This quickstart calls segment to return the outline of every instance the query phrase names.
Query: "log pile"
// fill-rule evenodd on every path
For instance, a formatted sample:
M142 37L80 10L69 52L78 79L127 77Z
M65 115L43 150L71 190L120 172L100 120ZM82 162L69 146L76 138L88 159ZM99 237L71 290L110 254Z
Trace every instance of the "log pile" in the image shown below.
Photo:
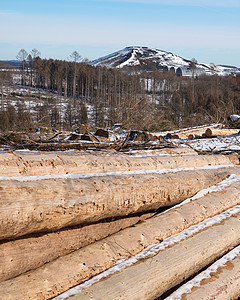
M239 129L232 129L226 128L221 124L214 124L210 125L206 125L193 127L189 128L185 128L167 132L166 134L160 133L152 133L159 138L164 137L167 139L182 139L189 138L189 140L196 139L206 138L217 137L221 136L222 137L228 136L235 135L239 134Z
M239 130L238 129L236 130L213 128L206 128L206 130L205 131L201 133L202 132L193 132L188 135L188 139L191 140L196 139L207 138L211 138L230 135L237 134L239 134Z
M240 190L240 178L236 177L233 182L221 186L214 192L208 192L195 196L200 191L220 183L232 174L240 174L237 157L220 155L200 156L190 149L166 149L145 153L140 151L136 156L111 153L24 153L14 152L0 154L0 213L1 217L0 228L0 283L1 299L49 299L58 295L113 266L120 260L133 257L153 244L157 244L190 227L240 204L239 196ZM153 258L145 258L144 263L138 263L86 289L81 294L74 296L84 299L90 295L94 300L99 291L102 298L115 299L122 295L126 295L126 299L152 299L161 295L217 258L231 248L237 246L240 241L239 228L240 219L237 215L226 219L224 224L212 227L196 234L184 241L162 251L154 257L154 268L149 267ZM206 245L219 234L219 229L224 235L224 239L217 238L216 243L212 242L210 251L206 251ZM186 259L190 254L192 259L184 266ZM139 283L132 288L132 280ZM194 197L187 202L182 201Z
M79 299L83 300L88 299L154 299L160 295L162 295L171 288L175 286L205 266L212 262L214 258L218 258L227 251L240 243L240 215L235 217L199 233L185 240L180 243L161 251L157 254L141 263L137 264L125 269L121 272L115 274L105 280L99 282L85 289L77 295L70 298L75 300ZM235 295L239 297L239 289ZM231 282L228 287L231 291ZM194 299L207 299L195 297ZM231 299L226 297L223 299Z

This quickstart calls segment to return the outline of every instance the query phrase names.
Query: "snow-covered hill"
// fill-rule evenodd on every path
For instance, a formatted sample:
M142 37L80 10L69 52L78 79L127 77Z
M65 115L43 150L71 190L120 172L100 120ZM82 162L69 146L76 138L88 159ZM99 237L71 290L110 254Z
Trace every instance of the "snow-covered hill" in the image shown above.
M127 47L121 50L100 58L92 61L91 64L95 66L101 65L110 68L126 69L130 72L141 71L149 71L157 69L162 70L169 71L173 71L179 75L191 76L192 72L189 68L190 60L185 59L170 52L165 51L156 49L152 49L147 47L131 46L132 47ZM209 64L198 63L195 74L198 75L205 73L210 74L227 75L233 73L240 73L240 68L232 66L216 66Z

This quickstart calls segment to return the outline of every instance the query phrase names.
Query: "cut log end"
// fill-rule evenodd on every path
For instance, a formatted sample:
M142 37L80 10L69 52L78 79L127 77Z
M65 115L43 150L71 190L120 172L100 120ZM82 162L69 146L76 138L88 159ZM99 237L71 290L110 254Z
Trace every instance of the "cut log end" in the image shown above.
M208 137L212 137L213 133L213 131L209 128L207 128L205 132L206 136Z

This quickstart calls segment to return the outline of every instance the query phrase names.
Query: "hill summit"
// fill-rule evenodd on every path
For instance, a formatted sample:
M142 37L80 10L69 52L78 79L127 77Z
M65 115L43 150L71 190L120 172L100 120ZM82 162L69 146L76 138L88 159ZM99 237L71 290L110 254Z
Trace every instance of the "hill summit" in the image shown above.
M108 55L92 61L91 64L95 66L105 66L108 68L116 68L125 70L130 72L141 71L150 71L157 70L168 71L172 71L179 75L191 76L193 74L189 68L189 64L191 60L183 58L174 54L170 52L165 51L156 49L152 49L148 47L134 46L130 46L118 51ZM212 64L197 63L196 68L196 75L204 74L210 74L226 75L240 73L240 69L236 67L232 66L226 66L222 65L216 66Z

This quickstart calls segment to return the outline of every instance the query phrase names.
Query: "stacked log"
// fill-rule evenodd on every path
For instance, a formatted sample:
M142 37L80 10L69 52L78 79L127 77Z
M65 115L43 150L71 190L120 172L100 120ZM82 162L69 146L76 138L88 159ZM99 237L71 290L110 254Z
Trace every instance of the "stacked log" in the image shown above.
M230 129L214 128L207 128L205 132L206 136L208 137L219 136L223 136L237 134L239 133L239 129Z
M36 234L26 237L10 241L6 241L0 244L0 251L1 255L0 260L1 271L0 276L0 282L17 276L28 271L39 267L58 258L104 238L123 229L134 225L145 220L153 215L153 213L146 214L143 214L139 216L135 216L113 221L105 221L97 224L93 224L70 229L62 230L45 234Z
M217 165L238 164L238 158L234 155L225 156L221 155L214 156L212 155L198 156L196 151L186 148L176 150L171 148L167 151L153 151L153 153L148 156L144 155L141 153L137 156L113 154L103 154L99 155L87 154L69 154L51 153L45 154L41 153L37 154L13 153L5 153L0 155L0 172L1 176L6 176L10 177L17 176L35 176L65 174L74 174L97 173L145 170L170 169L187 167L192 166L199 167L209 165ZM171 158L164 154L172 154Z
M166 136L167 139L179 139L179 135L175 133L176 134L172 133L174 134L170 133L167 133Z
M240 203L239 196L240 184L236 183L219 192L212 193L186 204L181 205L146 221L136 226L135 228L131 227L111 236L58 259L35 270L0 284L1 295L8 300L7 295L11 291L12 299L31 299L38 295L39 299L47 299L81 282L86 278L89 278L105 270L113 265L120 259L135 255L148 246L163 240L205 219L216 215L227 208L232 207ZM161 252L158 260L165 265L152 269L155 264L152 259L145 261L142 265L147 264L146 270L133 272L119 281L124 283L124 296L127 291L135 293L137 288L140 293L151 293L157 291L158 295L179 282L186 276L207 264L224 253L225 249L235 246L240 242L239 227L240 217L235 217L229 220L229 227L220 222L213 233L211 228L204 232L204 237L199 240L196 236L196 244L193 238L186 240L191 242L187 247L185 242L177 244ZM118 298L117 294L122 296L119 285L110 284L107 290L109 295L113 294L112 299ZM131 278L139 283L133 292L131 286ZM125 299L134 299L134 294L129 294ZM101 291L99 283L95 285L97 291ZM142 284L142 280L149 281L150 285ZM152 299L145 296L137 299ZM173 255L167 251L173 248ZM153 283L159 285L151 289ZM170 273L165 274L165 270ZM158 273L154 273L159 269ZM197 236L201 235L201 232Z
M109 268L120 259L135 255L153 243L161 241L167 237L239 203L239 187L236 183L233 190L226 189L224 197L212 194L200 199L178 207L156 216L152 217L159 209L177 204L194 195L199 191L222 181L232 173L239 173L238 160L235 156L201 156L178 150L174 157L155 152L150 156L141 155L137 156L113 155L103 156L88 154L22 154L10 153L0 156L1 165L0 192L0 213L1 217L0 230L0 267L0 289L2 299L48 299L89 278ZM188 167L194 164L194 168Z
M239 130L226 129L218 128L211 128L209 127L203 132L202 133L198 132L194 132L188 135L188 139L191 140L196 139L207 138L211 138L220 136L224 136L228 135L235 134L239 133Z
M240 243L240 215L235 217L192 236L191 239L186 239L177 244L162 251L156 255L142 262L132 266L112 275L108 278L89 287L84 289L80 294L70 297L75 300L79 299L83 300L88 299L131 299L135 300L140 299L155 299L193 274L213 261L214 259L219 257L227 251ZM194 299L208 299L195 297ZM238 290L236 297L240 295ZM223 299L231 299L227 297Z
M55 178L35 180L24 178L24 181L12 180L4 180L0 181L2 200L0 204L1 223L0 226L0 239L6 239L15 238L20 236L37 232L51 232L69 226L93 224L104 219L122 217L133 214L154 211L162 207L168 207L181 202L185 199L192 196L200 190L218 182L225 178L229 175L229 170L224 170L227 168L214 169L207 169L182 171L180 177L177 173L129 175L93 176L86 178Z
M195 288L193 292L189 295L184 295L186 299L192 300L199 299L239 299L240 295L240 256L232 261L231 261L224 266L219 268L216 273L211 275L211 277L206 279L201 282L201 288Z
M141 216L134 216L114 221L106 221L95 224L85 226L46 234L31 236L24 239L18 239L10 242L6 242L0 245L0 250L4 255L0 258L0 262L4 270L0 278L5 280L22 273L28 270L33 269L45 263L67 254L73 251L103 238L124 228L135 224L140 221L146 219L153 214L145 214ZM176 221L180 223L178 225L181 230L182 223L181 219L173 215L167 222L171 223L171 219L174 220L176 228ZM210 204L205 203L206 208L213 210L213 207L219 204L213 199ZM194 210L200 219L201 214L206 215L205 210L200 212L199 208L193 205ZM221 209L228 208L229 202L224 203L225 199L220 201L220 205ZM161 232L164 232L164 227L166 223L163 219L161 222ZM8 230L8 235L5 234L5 239L12 236ZM152 231L155 238L157 230ZM159 228L159 224L157 223L155 228ZM145 228L144 224L139 228ZM30 252L25 249L32 249ZM234 197L232 201L237 201ZM12 264L8 264L10 260ZM189 209L192 209L190 204ZM211 172L207 174L210 176ZM19 224L14 227L20 226ZM236 194L238 191L236 188ZM19 267L19 262L21 263Z
M188 139L190 140L199 139L203 137L204 136L202 136L195 134L191 133L193 134L189 134Z
M235 299L239 299L240 283L240 245L229 252L211 265L205 270L183 285L171 294L166 300L181 299Z
M207 128L205 132L206 137L212 137L213 135L213 130L209 128Z

